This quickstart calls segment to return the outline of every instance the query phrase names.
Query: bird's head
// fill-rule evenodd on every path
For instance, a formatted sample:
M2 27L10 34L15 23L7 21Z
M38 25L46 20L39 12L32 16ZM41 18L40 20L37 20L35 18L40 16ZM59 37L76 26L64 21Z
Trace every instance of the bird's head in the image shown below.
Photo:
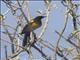
M39 16L41 19L47 17L45 16Z
M47 16L37 16L37 17L33 19L35 20L40 20L46 17Z
M36 18L42 19L46 17L47 16L39 16Z

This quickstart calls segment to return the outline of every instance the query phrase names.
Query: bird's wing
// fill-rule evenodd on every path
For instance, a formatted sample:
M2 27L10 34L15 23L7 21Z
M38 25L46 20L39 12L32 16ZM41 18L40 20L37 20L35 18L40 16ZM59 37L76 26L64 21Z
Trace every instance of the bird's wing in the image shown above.
M26 33L26 31L28 28L28 24L26 24L26 25L23 29L21 33L22 34Z
M26 24L26 25L23 29L21 34L22 34L33 31L34 30L40 26L38 26L39 24L34 21L29 22L31 23Z

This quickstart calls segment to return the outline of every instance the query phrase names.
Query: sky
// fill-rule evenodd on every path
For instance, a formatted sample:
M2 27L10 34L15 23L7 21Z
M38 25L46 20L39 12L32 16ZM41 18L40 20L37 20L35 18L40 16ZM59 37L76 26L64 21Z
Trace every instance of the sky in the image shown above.
M52 1L52 8L50 13L49 18L48 26L42 38L43 38L43 40L47 41L53 44L54 45L55 45L57 41L56 40L58 39L58 35L55 33L55 29L56 30L60 32L62 30L64 23L65 8L61 3L60 1ZM38 15L37 11L44 11L45 10L45 6L43 1L29 1L28 6L29 6L29 10L30 14L33 18L37 16ZM9 12L9 13L5 15L6 21L7 23L13 27L17 26L16 25L16 22L15 17L12 16L11 12ZM67 27L64 33L64 36L68 36L70 33L71 32L73 31L73 27L71 18L69 16L68 23ZM1 60L4 60L5 59L4 50L4 46L7 45L8 45L8 52L9 52L11 51L10 46L11 45L5 42L1 41ZM32 51L35 51L33 52L35 60L40 60L44 59L40 57L42 56L33 48L32 47ZM9 10L3 2L1 2L1 13L3 14L8 10ZM70 44L68 43L63 39L61 39L60 44L60 46L66 47L70 47ZM52 56L51 53L53 52L46 48L42 50L44 51L44 52L48 54L48 56ZM26 60L26 58L29 58L25 55L25 51L24 53L21 53L20 56L21 60ZM37 35L39 35L42 29L42 27L36 30L35 31ZM9 39L5 36L4 35L0 36L3 38L4 36L5 39ZM44 25L45 19L42 20L43 25ZM57 60L60 60L60 57L57 57ZM3 28L0 29L3 31ZM26 10L25 13L27 13ZM77 12L80 13L80 11ZM78 3L80 3L79 1ZM7 53L9 54L11 53L9 53ZM79 28L80 30L80 27Z

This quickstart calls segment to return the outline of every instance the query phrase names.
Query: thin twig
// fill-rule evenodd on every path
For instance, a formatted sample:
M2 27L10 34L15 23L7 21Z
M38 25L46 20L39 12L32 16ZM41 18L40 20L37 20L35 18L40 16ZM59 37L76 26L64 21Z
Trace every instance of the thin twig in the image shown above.
M52 47L51 48L48 44L44 43L46 41L41 41L40 43L51 50L51 51L55 51L54 46ZM66 60L68 60L68 58L63 55L60 51L59 49L57 52L56 52L58 56L62 57ZM42 39L41 38L41 40L42 40Z
M20 8L20 10L22 13L26 21L29 22L25 14L22 9L22 5L21 7L19 0L17 0L17 2Z
M57 50L61 37L65 30L67 25L68 19L68 9L66 7L65 16L65 23L63 24L65 24L60 34L61 34L58 39L59 40L55 40L57 41L54 54L55 58L54 56L54 60L56 60L56 56L58 56L56 54Z
M39 48L34 45L31 47L33 47L42 54L42 58L43 57L47 60L48 60L47 55L44 54Z
M46 30L47 26L48 26L48 22L49 18L48 17L51 10L51 5L50 3L47 7L46 14L46 20L41 32L39 36L37 37L40 38L41 38Z
M63 38L68 42L74 46L78 48L80 48L79 46L78 46L69 39L66 38L62 35L61 37ZM61 35L59 32L55 31L58 35ZM75 34L74 33L74 35L75 35ZM71 38L71 37L70 36L70 38Z
M8 56L7 51L7 46L5 45L4 49L5 47L5 54L6 60L7 60Z

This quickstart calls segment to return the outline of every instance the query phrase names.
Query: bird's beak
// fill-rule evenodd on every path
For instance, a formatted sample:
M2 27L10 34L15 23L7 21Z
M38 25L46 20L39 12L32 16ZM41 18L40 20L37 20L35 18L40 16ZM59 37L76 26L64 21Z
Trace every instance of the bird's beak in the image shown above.
M47 16L42 16L42 18L45 18Z

